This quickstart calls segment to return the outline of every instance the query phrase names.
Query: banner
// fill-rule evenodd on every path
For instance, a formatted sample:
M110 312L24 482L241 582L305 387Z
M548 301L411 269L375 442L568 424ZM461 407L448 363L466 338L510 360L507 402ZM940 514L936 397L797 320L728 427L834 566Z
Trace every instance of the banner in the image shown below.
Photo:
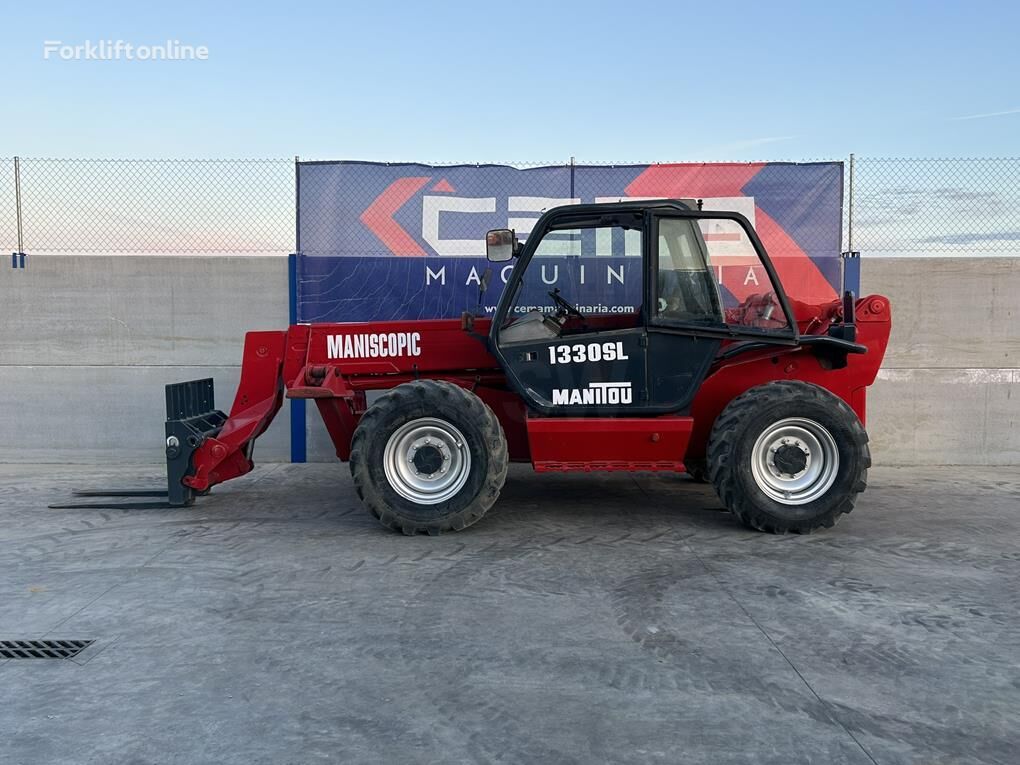
M499 165L440 166L354 162L307 162L298 164L298 231L297 318L301 323L443 318L457 317L465 310L492 311L513 265L494 266L490 286L481 296L478 285L486 268L484 234L492 228L513 228L524 241L542 212L557 205L645 198L701 199L706 210L738 211L750 219L776 266L788 295L795 300L818 302L835 298L839 290L843 184L842 163L746 163L539 167L523 169ZM560 271L574 273L579 268L604 288L597 297L607 305L640 301L640 254L622 234L592 245L589 258L550 257L542 282L554 285ZM742 258L720 258L713 264L724 295L732 301L767 289L767 280Z

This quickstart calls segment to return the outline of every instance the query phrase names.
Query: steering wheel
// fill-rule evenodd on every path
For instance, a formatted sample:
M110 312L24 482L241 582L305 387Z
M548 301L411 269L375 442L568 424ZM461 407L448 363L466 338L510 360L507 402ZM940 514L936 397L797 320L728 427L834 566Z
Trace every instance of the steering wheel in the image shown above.
M580 311L568 301L560 295L559 287L547 293L557 306L568 315L575 316L583 321L584 317Z

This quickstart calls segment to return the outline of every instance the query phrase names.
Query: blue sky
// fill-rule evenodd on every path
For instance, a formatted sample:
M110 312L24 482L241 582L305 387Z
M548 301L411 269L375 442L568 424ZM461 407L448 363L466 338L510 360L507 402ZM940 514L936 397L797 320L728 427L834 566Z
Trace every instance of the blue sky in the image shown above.
M58 3L42 1L5 7L1 55L6 108L0 127L0 156L71 157L282 157L441 161L607 161L798 159L842 157L852 151L865 156L1018 156L1020 148L1020 3L712 3L481 2L212 4L185 2L158 4ZM208 61L169 62L43 60L43 40L76 44L104 39L151 45L172 39L209 48Z

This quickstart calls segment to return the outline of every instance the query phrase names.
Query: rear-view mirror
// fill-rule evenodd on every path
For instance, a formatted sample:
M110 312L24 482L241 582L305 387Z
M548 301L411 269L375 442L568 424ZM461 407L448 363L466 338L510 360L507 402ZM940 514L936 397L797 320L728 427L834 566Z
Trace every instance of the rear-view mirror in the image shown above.
M488 261L496 263L501 262L505 262L511 260L514 254L515 237L513 231L509 229L497 229L487 232L486 239L486 256Z

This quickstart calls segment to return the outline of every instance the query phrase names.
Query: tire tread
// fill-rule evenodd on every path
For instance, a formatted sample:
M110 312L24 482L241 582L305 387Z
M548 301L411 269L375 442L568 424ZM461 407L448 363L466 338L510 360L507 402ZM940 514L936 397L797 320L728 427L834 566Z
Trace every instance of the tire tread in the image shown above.
M384 527L408 535L423 533L433 536L466 528L481 519L498 498L507 474L509 460L507 443L502 427L493 411L475 394L458 385L446 381L419 380L397 386L380 397L363 415L352 439L350 470L359 497L371 513ZM429 406L430 401L442 401L455 407L479 427L488 455L487 473L478 493L465 508L425 523L408 517L389 505L375 485L376 481L366 457L370 440L379 434L381 426L403 412Z
M708 452L709 478L724 506L746 526L773 534L808 533L820 527L832 528L843 515L852 512L859 493L867 488L867 470L872 465L867 433L854 412L844 400L821 387L800 381L783 380L771 382L748 390L733 399L726 407L714 423L709 440ZM773 404L789 400L806 401L827 408L833 408L846 422L859 455L858 470L846 495L826 511L807 519L787 520L778 518L757 504L752 496L742 487L738 467L733 461L734 450L744 435L751 419Z

